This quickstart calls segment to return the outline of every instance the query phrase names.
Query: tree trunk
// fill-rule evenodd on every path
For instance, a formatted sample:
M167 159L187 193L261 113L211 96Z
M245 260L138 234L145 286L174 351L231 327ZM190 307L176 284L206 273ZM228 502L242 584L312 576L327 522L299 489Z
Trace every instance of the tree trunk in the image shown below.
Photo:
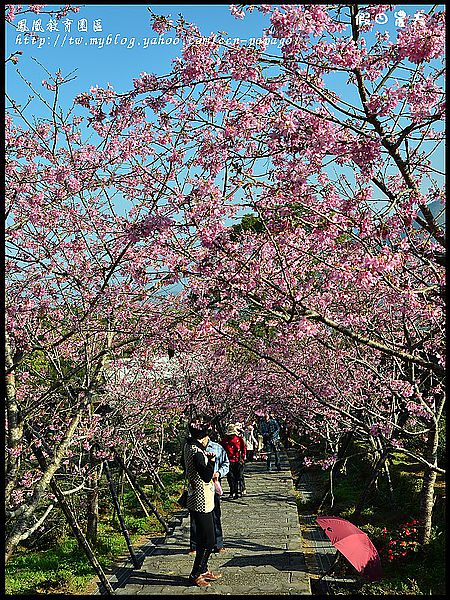
M123 468L119 465L118 481L119 495L118 499L119 501L119 506L122 511L123 511L124 507L124 480L125 476ZM125 454L124 456L124 461L125 459Z
M328 482L327 486L321 497L317 511L320 512L326 500L332 491L332 475L333 471L338 464L342 461L350 445L353 436L353 432L351 431L345 433L340 439L338 445L338 450L336 462L331 468L330 474L330 478ZM336 469L337 479L339 478L339 469ZM332 502L333 505L333 499Z
M422 544L428 544L430 540L434 499L434 488L437 474L433 469L425 468L421 493L420 514L420 518L422 522L418 541ZM427 443L427 459L432 465L437 465L438 431L435 425L429 431Z
M122 514L117 495L111 475L107 462L108 461L104 461L104 466L106 475L109 485L111 494L113 501L118 517L121 529L125 539L134 567L137 568L139 567L139 561L135 553L128 530L127 530L125 522Z
M423 523L420 529L419 542L423 544L428 544L430 540L434 500L434 488L437 475L435 470L430 468L425 468L421 493L421 512L420 517ZM428 434L426 449L426 459L432 465L437 467L437 453L439 446L439 422L444 410L446 396L442 393L441 397L436 398L435 411L435 417Z
M23 436L23 424L20 413L20 409L16 399L16 380L14 370L15 360L8 332L5 332L5 366L8 372L6 376L6 407L7 429L6 452L5 496L5 504L8 506L12 492L14 488L19 474L20 464L20 453L18 452Z
M92 546L96 546L97 542L98 529L99 511L98 497L99 493L99 465L95 464L95 460L92 448L90 454L91 474L88 480L88 485L90 489L87 494L87 501L88 505L87 510L87 517L86 536L88 541Z
M384 469L386 477L389 493L390 500L392 507L396 506L396 502L394 493L394 489L390 472L389 467L387 459L384 465Z
M371 477L366 487L363 491L359 498L353 515L355 518L359 517L363 508L368 494L370 490L375 482L377 478L379 473L383 467L390 451L386 448L383 452L373 468Z
M94 553L83 533L81 528L78 523L75 515L72 511L59 487L52 478L50 485L52 491L56 497L59 505L61 508L72 531L76 538L79 545L85 552L87 557L98 576L108 595L114 595L114 591ZM45 459L40 449L33 444L33 451L39 463L41 469L45 471L47 467Z
M45 465L41 479L36 485L31 499L17 511L17 518L14 526L8 536L5 543L5 561L7 562L22 539L28 528L32 517L41 502L43 495L51 484L54 474L60 467L78 425L83 408L80 408L78 413L74 416L63 438L55 448L54 455L48 465L43 461ZM26 428L24 428L24 434L27 440L32 443L33 452L37 458L42 455L41 451L35 446L31 432Z

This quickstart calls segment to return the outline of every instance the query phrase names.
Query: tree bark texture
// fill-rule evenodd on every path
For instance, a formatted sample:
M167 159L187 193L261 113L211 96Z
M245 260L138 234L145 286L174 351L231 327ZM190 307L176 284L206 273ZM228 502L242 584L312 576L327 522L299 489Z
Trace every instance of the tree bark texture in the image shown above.
M10 338L7 330L5 333L5 366L7 371L6 380L6 413L7 423L5 481L5 504L8 506L12 492L14 488L19 474L20 464L20 454L19 449L23 435L23 424L20 413L20 409L16 397L16 378L14 370L15 362Z
M80 408L78 412L73 418L62 440L56 448L53 456L47 465L46 461L39 461L38 454L43 458L42 452L35 446L31 432L25 427L24 434L28 441L32 443L33 452L38 460L43 471L43 475L35 488L32 496L28 503L19 509L16 523L12 530L8 535L5 544L5 559L7 562L29 528L31 519L39 505L45 492L51 484L54 475L60 467L78 425L81 415L82 409Z
M119 501L117 494L111 475L108 465L106 461L103 462L104 466L106 475L109 485L111 494L122 532L124 536L128 549L132 561L135 568L139 568L139 561L136 555L132 544L131 539L124 520L120 506Z

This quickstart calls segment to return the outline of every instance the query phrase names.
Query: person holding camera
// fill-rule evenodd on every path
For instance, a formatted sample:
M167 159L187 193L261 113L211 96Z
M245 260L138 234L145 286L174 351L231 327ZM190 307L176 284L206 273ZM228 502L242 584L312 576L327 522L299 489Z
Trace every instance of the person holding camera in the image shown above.
M206 447L209 440L208 435L208 425L199 421L189 423L189 436L184 446L183 454L186 476L188 482L187 505L191 518L195 523L197 548L194 562L189 578L192 583L199 587L210 587L210 582L222 577L222 573L214 573L208 569L208 561L211 553L216 543L216 537L213 516L215 487L213 477L215 472L215 453L207 452Z
M212 440L208 430L206 446L206 452L215 453L215 471L213 475L213 481L215 486L214 503L213 518L216 538L216 542L213 551L220 554L225 552L222 526L221 521L221 497L222 493L221 480L228 474L230 465L228 457L223 447L218 443ZM189 554L196 554L197 544L196 524L195 520L191 519L190 528L190 545Z

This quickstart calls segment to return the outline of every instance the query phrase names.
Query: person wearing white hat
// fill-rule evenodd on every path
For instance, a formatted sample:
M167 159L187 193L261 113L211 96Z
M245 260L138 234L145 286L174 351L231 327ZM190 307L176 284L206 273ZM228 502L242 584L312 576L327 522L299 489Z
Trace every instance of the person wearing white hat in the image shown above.
M227 478L230 489L230 499L237 499L239 496L239 485L241 481L244 463L246 455L246 446L243 438L239 434L238 428L234 424L229 425L223 438L220 443L224 448L228 456L230 466Z

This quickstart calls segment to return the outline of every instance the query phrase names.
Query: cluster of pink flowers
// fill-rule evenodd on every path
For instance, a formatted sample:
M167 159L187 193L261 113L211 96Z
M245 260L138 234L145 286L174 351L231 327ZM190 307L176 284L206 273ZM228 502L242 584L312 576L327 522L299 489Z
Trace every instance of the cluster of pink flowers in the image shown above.
M47 6L51 7L51 12L54 13L55 17L59 20L63 18L70 12L78 13L80 9L80 6L66 5L59 9L54 10L52 5L48 5L44 4L42 5L38 4L26 5L29 7L25 9L25 5L18 5L8 4L4 7L7 11L5 17L6 21L10 22L14 21L16 16L21 14L26 11L30 11L38 15Z
M259 75L258 61L260 53L255 47L242 45L235 44L224 53L220 70L224 70L231 73L234 79L246 79L255 81L258 79Z
M301 8L296 6L293 6L283 11L277 7L273 10L270 19L272 36L278 38L290 38L296 29Z
M159 232L169 228L173 223L172 219L164 216L152 214L147 216L145 219L131 229L129 236L131 241L138 241L151 235L156 232Z
M439 112L439 106L443 98L443 90L436 85L431 77L425 78L425 80L414 85L407 94L407 98L410 109L412 120L416 122L428 117L434 112Z
M423 19L417 20L413 20L403 29L399 29L397 40L394 47L395 54L400 60L406 58L412 63L419 64L443 56L445 51L445 16L443 12L439 12L431 15L423 15Z
M229 7L231 15L238 19L244 19L245 17L245 11L240 8L236 5L230 5Z
M333 454L328 457L320 462L321 466L323 470L327 470L335 464L337 460L337 454Z
M397 392L401 395L405 397L409 397L413 396L414 392L414 388L412 384L406 381L402 380L397 380L391 379L390 384L391 389Z
M310 34L319 35L326 31L331 33L341 31L346 28L344 24L333 20L323 6L314 5L281 5L281 10L277 7L273 10L270 18L272 35L277 38L284 38L293 41L296 39L300 48L305 48L307 39Z
M338 40L332 49L332 54L329 58L334 65L344 67L350 69L356 69L361 67L364 53L360 47L353 40L344 39Z
M15 19L16 7L21 5L6 4L5 8L7 11L5 17L6 21L11 22L13 22Z
M161 35L173 28L174 24L173 21L162 15L152 15L152 29Z
M389 438L392 432L392 426L386 423L375 423L371 425L370 430L370 434L375 437L380 437L378 436L382 435L385 437Z
M39 472L33 471L29 471L25 472L21 480L20 485L24 488L31 488L34 484L35 482L40 480L42 476L43 475Z
M139 79L134 79L133 82L134 88L138 93L142 93L158 89L158 81L156 75L147 73L143 71L140 75Z
M403 87L393 86L390 88L386 88L384 93L382 95L374 94L371 96L366 104L366 106L371 115L382 116L387 116L392 114L392 112L398 104L407 94L406 90Z
M385 273L393 271L403 263L403 255L400 253L394 252L386 246L384 246L377 255L371 257L369 256L364 257L362 264L363 268L367 269L372 273Z
M216 63L216 59L213 54L218 48L218 43L213 35L208 38L199 39L191 38L185 41L182 51L182 60L179 56L174 60L175 68L180 71L183 83L189 83L198 79L206 78L213 74Z
M361 173L365 176L370 176L372 173L375 165L381 154L381 147L379 139L366 139L362 138L354 141L351 146L350 155L353 161L360 167Z
M430 420L433 415L432 411L424 405L411 401L407 401L406 408L411 415L418 416Z
M29 5L29 9L36 14L39 14L42 9L46 6L45 4L41 5L37 4L32 4L34 5Z

